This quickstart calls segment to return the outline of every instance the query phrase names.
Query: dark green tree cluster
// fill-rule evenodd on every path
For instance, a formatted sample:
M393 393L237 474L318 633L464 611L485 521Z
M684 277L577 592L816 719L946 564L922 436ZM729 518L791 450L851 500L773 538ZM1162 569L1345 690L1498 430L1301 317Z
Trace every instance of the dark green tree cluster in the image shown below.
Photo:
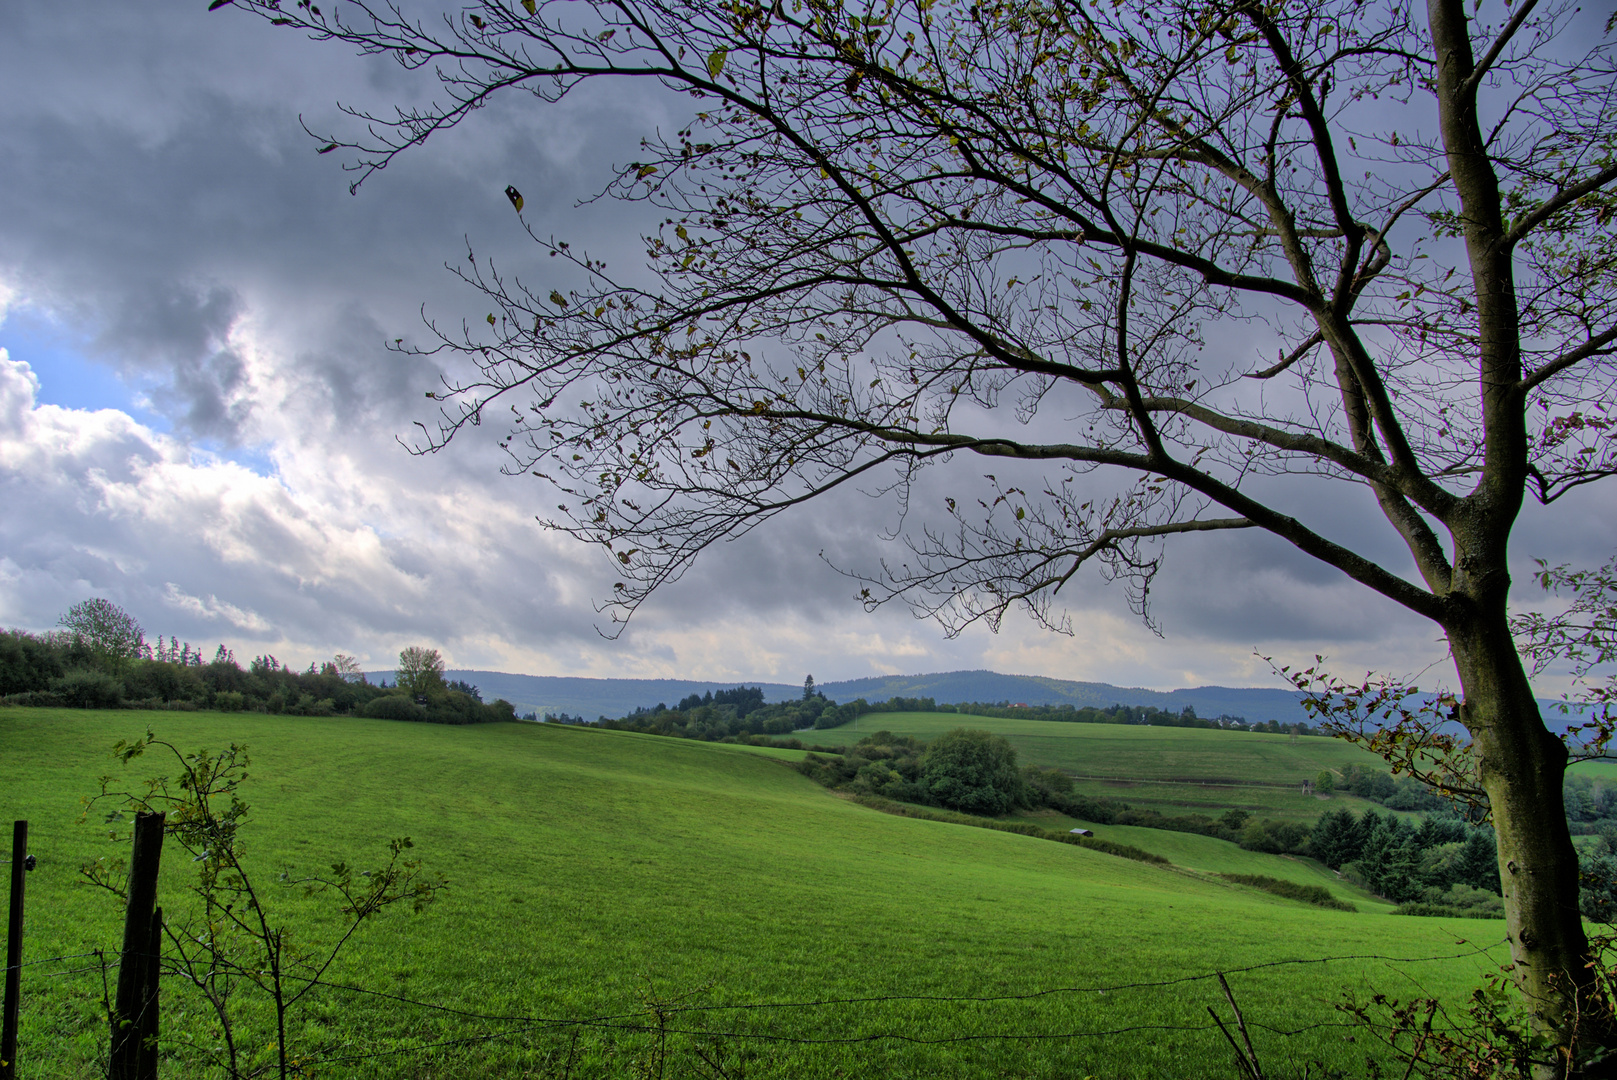
M1110 823L1113 811L1105 803L1074 794L1071 779L1058 770L1029 766L1017 768L1015 751L1005 739L986 732L960 728L942 735L929 746L911 736L896 735L886 730L875 732L839 754L809 753L798 767L804 774L829 787L901 801L990 816L1021 809L1051 808L1082 820Z
M882 729L865 737L840 753L826 754L810 753L797 767L806 775L828 787L918 804L928 803L921 785L921 758L926 748L924 743L911 736L900 736Z
M1132 706L1117 704L1106 707L1078 706L1068 703L1056 705L1028 705L1001 701L996 703L979 702L918 706L906 711L930 711L999 718L1026 719L1068 723L1119 724L1288 733L1314 736L1323 733L1304 722L1282 724L1276 721L1250 723L1243 717L1224 714L1214 718L1199 717L1190 705L1176 712L1152 706ZM894 699L929 703L931 699Z
M1258 822L1244 809L1232 809L1217 818L1204 814L1165 815L1152 808L1135 808L1126 804L1104 800L1111 813L1111 818L1084 818L1092 821L1204 835L1240 844L1252 850L1289 854L1306 854L1308 829L1291 823L1266 820Z
M1332 779L1331 788L1382 804L1390 809L1414 812L1445 812L1450 804L1427 786L1411 777L1395 777L1384 771L1354 764L1344 768L1339 779Z
M737 717L743 717L765 705L764 693L760 687L749 687L739 686L729 690L708 691L704 694L692 694L683 699L674 707L674 711L690 711L706 706L734 706ZM816 696L806 692L802 700L808 702Z
M773 737L786 736L797 730L815 727L824 712L837 709L836 704L818 695L784 703L764 704L762 689L755 687L737 687L729 690L690 695L671 709L661 703L653 708L639 709L619 719L602 718L599 725L611 729L712 741L735 741L751 737Z
M1470 825L1458 818L1433 816L1417 822L1369 809L1358 819L1349 810L1326 811L1312 831L1309 844L1313 856L1367 890L1401 904L1421 904L1436 907L1502 909L1476 895L1481 892L1497 898L1501 892L1493 829Z
M922 759L921 785L928 797L939 805L966 813L1000 815L1030 803L1030 792L1017 766L1015 749L1002 737L978 729L956 728L941 735L928 747Z
M1563 785L1563 795L1568 821L1574 834L1603 836L1609 832L1617 833L1617 787L1608 780L1581 774L1566 776Z
M826 708L821 714L814 726L821 729L827 729L839 727L861 717L875 713L916 712L954 712L951 706L939 706L930 698L895 697L882 701L870 702L863 698L858 698L851 702Z
M613 729L714 741L783 736L806 729L834 729L870 713L938 711L931 698L898 698L872 703L861 698L841 705L806 684L804 696L798 700L766 705L761 687L742 687L689 695L670 709L666 704L640 708L617 720L601 718L600 725Z
M1617 828L1604 826L1596 844L1580 852L1580 911L1588 919L1609 925L1617 924Z

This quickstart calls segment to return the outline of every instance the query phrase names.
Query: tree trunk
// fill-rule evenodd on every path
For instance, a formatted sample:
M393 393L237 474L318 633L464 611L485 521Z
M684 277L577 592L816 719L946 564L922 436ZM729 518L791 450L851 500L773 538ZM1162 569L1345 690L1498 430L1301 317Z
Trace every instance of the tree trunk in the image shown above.
M1534 1076L1611 1076L1611 1065L1594 1062L1614 1042L1610 1011L1599 997L1589 944L1578 909L1579 865L1565 817L1562 786L1569 755L1563 743L1545 727L1502 609L1449 628L1449 637L1464 695L1460 718L1471 733L1482 786L1488 794L1498 841L1498 858L1515 981L1526 998L1537 1029L1568 1057L1557 1064L1535 1068Z

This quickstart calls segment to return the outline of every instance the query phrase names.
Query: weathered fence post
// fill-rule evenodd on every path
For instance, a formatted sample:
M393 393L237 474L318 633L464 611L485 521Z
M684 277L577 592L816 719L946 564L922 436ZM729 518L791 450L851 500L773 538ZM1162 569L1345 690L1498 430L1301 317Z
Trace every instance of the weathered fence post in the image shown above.
M155 1008L155 996L148 1002L148 991L156 978L157 955L153 946L154 912L165 821L163 813L140 812L136 815L129 872L124 935L111 1028L108 1080L142 1080L145 1075L155 1076L155 1052L151 1059L151 1074L142 1074L143 1045L146 1035L146 1008ZM155 1036L155 1014L150 1021Z
M18 819L14 824L11 865L10 897L3 1004L3 1017L0 1021L0 1080L15 1080L20 1006L20 971L22 963L22 945L25 883L25 871L31 867L27 852L27 821Z
M162 946L163 912L161 907L155 907L151 921L144 967L145 977L140 1008L138 1080L158 1080L159 990L160 962Z

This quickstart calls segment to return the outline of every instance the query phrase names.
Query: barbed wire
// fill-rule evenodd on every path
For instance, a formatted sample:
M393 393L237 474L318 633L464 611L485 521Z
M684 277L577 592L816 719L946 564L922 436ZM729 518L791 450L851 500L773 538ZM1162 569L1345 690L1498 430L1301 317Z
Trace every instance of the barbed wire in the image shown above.
M76 954L69 954L26 961L19 965L14 965L20 968L26 968L59 961L85 958L98 955L95 951Z
M879 1042L898 1042L930 1046L996 1041L1048 1042L1112 1037L1143 1032L1218 1032L1217 1024L1143 1024L1099 1030L1050 1033L1026 1033L996 1032L934 1037L917 1036L896 1032L882 1032L856 1036L820 1037L782 1035L764 1032L727 1031L699 1028L679 1028L647 1023L633 1024L607 1023L595 1018L583 1019L537 1018L507 1030L359 1054L334 1055L307 1060L306 1064L314 1065L353 1061L513 1038L539 1027L587 1028L642 1034L685 1035L716 1039L748 1040L799 1045L852 1045ZM1360 1026L1350 1021L1324 1021L1288 1029L1248 1020L1248 1027L1259 1028L1279 1037L1292 1037L1325 1028L1355 1028Z
M1379 961L1402 964L1430 963L1471 958L1506 944L1506 938L1483 945L1473 945L1464 951L1433 956L1403 957L1371 953L1277 960L1166 979L1088 986L1060 987L1015 994L973 995L897 994L757 1003L670 1005L662 1010L669 1015L690 1012L748 1011L874 1004L908 1001L951 1004L1026 1001L1063 994L1103 994L1138 989L1155 989L1284 966L1356 961ZM325 980L288 975L301 981L491 1022L567 1022L528 1015L483 1013L409 998L397 994ZM593 1019L616 1019L640 1014L636 1011Z
M371 997L480 1022L514 1025L505 1029L381 1050L323 1056L304 1061L309 1065L344 1063L509 1040L540 1029L584 1029L632 1034L652 1034L810 1046L847 1046L885 1042L935 1046L996 1042L1052 1042L1112 1038L1141 1033L1201 1033L1218 1031L1217 1024L1137 1024L1103 1029L1054 1032L996 1031L931 1036L885 1031L857 1034L795 1035L770 1032L669 1025L663 1018L706 1013L749 1013L909 1002L940 1005L1019 1003L1065 995L1104 995L1140 990L1155 990L1287 967L1368 961L1397 967L1478 958L1507 943L1507 938L1478 943L1461 938L1462 951L1412 957L1378 953L1357 953L1281 959L1159 979L1048 988L1026 992L979 995L937 994L884 994L783 1001L724 1004L652 1003L636 1010L579 1017L489 1013L320 978L286 975L304 984ZM117 957L94 951L35 959L21 966L28 967L94 957L103 959L98 965L49 973L53 977L116 969ZM1247 1025L1286 1039L1326 1028L1356 1028L1353 1021L1325 1020L1289 1029L1249 1019Z
M1279 960L1172 978L1084 987L1062 987L1020 994L980 995L875 995L790 1002L767 1002L726 1005L652 1005L635 1011L579 1018L487 1014L410 998L397 994L318 979L300 979L318 986L367 995L483 1021L517 1024L510 1029L374 1052L328 1056L309 1060L311 1065L352 1061L515 1038L537 1028L583 1028L639 1034L680 1035L708 1038L825 1046L894 1042L932 1046L967 1043L1016 1041L1043 1042L1116 1037L1143 1032L1217 1032L1217 1024L1142 1024L1095 1030L1056 1032L989 1032L930 1037L889 1031L847 1036L797 1036L765 1032L673 1027L663 1023L621 1022L651 1013L661 1016L703 1012L793 1009L835 1005L858 1005L908 1001L944 1004L1026 1001L1059 994L1105 994L1137 989L1154 989L1285 966L1369 960L1395 964L1421 964L1477 957L1505 943L1504 938L1455 953L1417 957L1370 953ZM1352 1021L1327 1020L1288 1029L1248 1019L1248 1025L1287 1038L1326 1028L1355 1028Z

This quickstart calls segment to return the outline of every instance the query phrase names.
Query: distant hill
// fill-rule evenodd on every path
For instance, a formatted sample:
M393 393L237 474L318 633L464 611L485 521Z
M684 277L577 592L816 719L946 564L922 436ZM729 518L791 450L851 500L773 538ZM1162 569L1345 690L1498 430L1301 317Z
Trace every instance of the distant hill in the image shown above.
M1165 692L1035 676L1009 675L988 671L962 671L908 676L884 676L817 684L827 696L843 703L860 697L873 701L895 697L930 697L940 704L961 702L1087 705L1101 707L1117 704L1150 705L1177 711L1188 705L1204 716L1237 715L1252 721L1294 721L1306 719L1297 693L1274 689L1206 687ZM675 703L686 696L740 685L759 686L771 702L798 697L802 686L752 680L708 681L664 679L607 679L526 675L478 670L450 670L445 676L478 686L485 700L504 697L524 713L564 712L593 720L600 716L619 717L640 707ZM370 679L391 679L392 672L372 672Z
M609 679L538 676L471 670L447 670L445 678L464 681L478 687L485 701L503 697L517 707L518 713L569 713L592 721L603 715L616 718L640 708L662 704L672 705L691 694L726 689L743 684L736 681L716 682L664 679ZM747 680L744 685L761 687L770 702L800 696L802 687Z
M1276 689L1209 686L1162 691L1106 684L975 670L901 676L881 676L816 684L832 700L846 702L862 697L871 702L897 697L929 697L939 704L970 702L1107 707L1111 705L1153 706L1178 712L1189 705L1201 717L1240 716L1251 722L1308 722L1299 692ZM788 700L801 694L801 685L746 680L708 681L665 679L625 679L541 676L463 669L447 671L445 677L478 686L486 702L502 697L516 706L519 713L568 713L593 721L602 715L617 718L644 706L673 705L686 696L744 685L761 687L768 701ZM1569 722L1550 700L1539 701L1548 725L1557 730ZM367 673L372 681L393 679L393 671Z
M1285 723L1307 720L1299 692L1275 689L1211 687L1162 691L1117 686L1098 682L1082 682L1035 676L1009 675L983 670L908 676L884 676L832 683L822 686L827 695L841 701L862 697L872 701L894 697L930 697L939 703L972 702L1106 707L1112 705L1153 706L1178 712L1190 705L1200 716L1238 715L1256 723L1274 720Z

